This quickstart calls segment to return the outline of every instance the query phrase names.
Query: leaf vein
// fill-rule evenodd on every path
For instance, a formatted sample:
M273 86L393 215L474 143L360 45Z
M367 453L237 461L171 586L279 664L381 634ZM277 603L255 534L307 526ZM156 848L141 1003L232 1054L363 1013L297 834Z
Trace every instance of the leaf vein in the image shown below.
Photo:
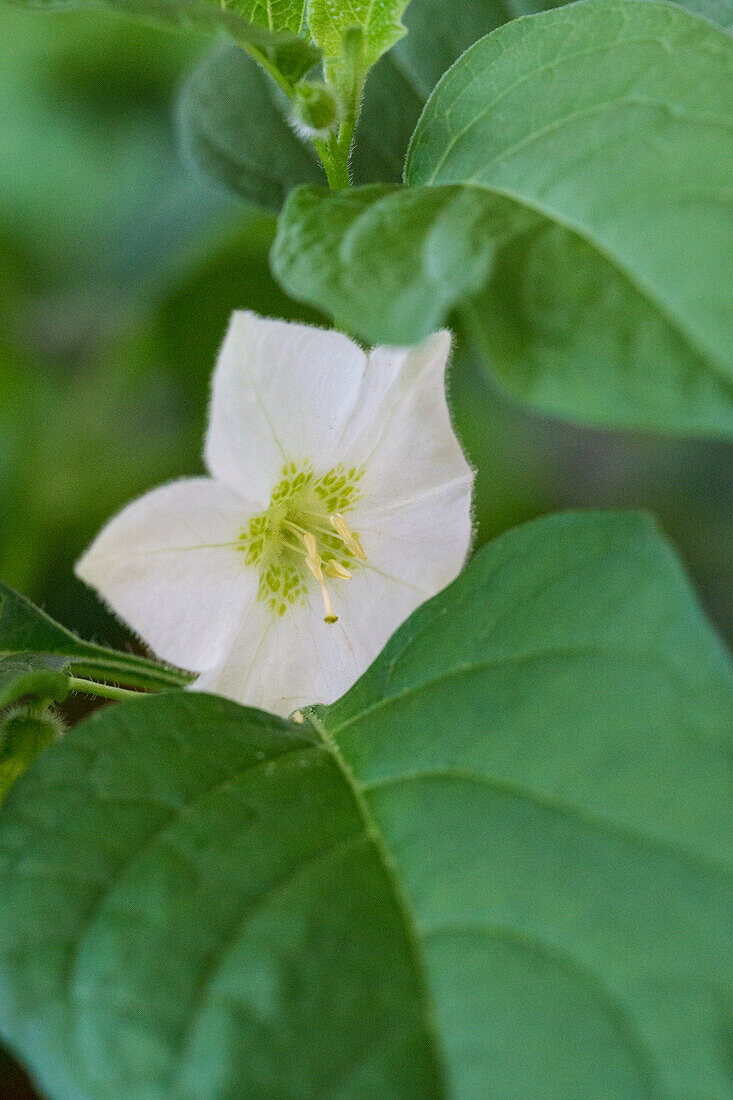
M699 873L733 879L733 870L724 862L702 853L683 848L675 843L656 836L639 828L565 801L550 793L538 791L502 777L489 775L457 767L438 766L383 777L361 786L364 796L386 787L444 778L485 785L496 791L529 803L542 811L564 817L594 831L611 834L617 839L648 850L692 867Z
M601 976L589 967L581 963L569 953L537 934L516 930L508 926L481 921L470 920L444 924L426 928L420 933L425 940L434 939L443 936L453 937L462 934L482 936L495 941L507 943L521 951L536 955L562 970L587 993L589 997L600 1008L628 1049L633 1063L650 1096L657 1096L659 1075L650 1052L642 1041L631 1021L627 1009Z

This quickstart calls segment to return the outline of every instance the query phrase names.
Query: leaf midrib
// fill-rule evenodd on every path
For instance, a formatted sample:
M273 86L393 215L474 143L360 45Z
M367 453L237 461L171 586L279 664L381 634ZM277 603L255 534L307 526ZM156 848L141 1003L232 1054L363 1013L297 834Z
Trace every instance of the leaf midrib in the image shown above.
M672 671L676 677L685 671L657 654L650 652L637 652L625 649L617 649L591 644L571 644L564 646L549 646L531 651L488 657L478 661L467 661L456 665L433 676L408 685L394 694L384 695L332 728L330 732L332 736L359 722L376 711L434 686L461 674L481 672L514 664L519 664L547 659L595 655L615 659L630 660L635 664L642 662L657 664ZM430 628L431 623L425 623L424 631Z
M432 1047L437 1085L441 1095L448 1098L447 1075L440 1042L435 1010L426 972L423 944L428 938L452 931L449 927L438 925L432 928L422 928L399 878L389 846L372 812L366 796L369 791L392 784L407 783L435 777L448 777L483 783L521 798L546 811L563 814L585 825L684 864L700 873L731 878L731 870L724 862L700 853L683 849L676 843L595 813L591 813L556 798L499 778L460 768L433 768L384 778L370 783L360 784L330 731L312 710L302 712L333 757L351 792L363 820L366 834L371 840L393 891L411 947L413 971L421 994L424 1026ZM583 969L584 987L601 1003L630 1053L633 1062L650 1095L656 1095L657 1075L650 1053L635 1031L622 1003L613 998L600 976L592 970ZM382 699L356 716L355 720L429 684L419 684L399 695ZM481 923L473 929L487 935L519 935L512 928L502 929ZM569 955L563 962L566 969L568 960L576 971L581 965ZM544 948L560 956L554 945L544 944ZM340 731L351 725L352 719L335 728ZM608 651L609 656L628 656L624 652ZM450 677L450 673L433 679L430 684ZM455 930L470 931L470 925L460 925ZM480 662L473 669L482 667Z
M355 776L328 729L312 709L303 710L304 716L318 735L325 749L330 753L350 791L363 822L366 835L370 840L386 879L391 888L394 901L401 917L411 957L410 961L421 1003L423 1024L432 1057L435 1084L439 1094L448 1097L446 1072L444 1065L433 999L427 979L417 922L408 898L400 880L388 846Z

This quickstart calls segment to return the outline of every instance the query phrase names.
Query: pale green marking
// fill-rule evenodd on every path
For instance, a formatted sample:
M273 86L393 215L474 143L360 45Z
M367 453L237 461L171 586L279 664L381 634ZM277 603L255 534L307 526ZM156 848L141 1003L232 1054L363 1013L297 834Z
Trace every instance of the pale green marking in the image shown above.
M274 614L282 618L292 606L305 599L309 583L316 583L306 565L305 545L302 540L303 531L312 534L316 540L318 552L324 564L331 559L352 572L361 564L331 526L329 517L335 513L346 513L360 497L358 485L364 471L356 466L347 470L339 464L318 478L311 463L307 462L283 464L280 480L272 490L270 505L266 511L251 517L239 536L238 547L244 554L245 565L259 568L258 599L267 604Z

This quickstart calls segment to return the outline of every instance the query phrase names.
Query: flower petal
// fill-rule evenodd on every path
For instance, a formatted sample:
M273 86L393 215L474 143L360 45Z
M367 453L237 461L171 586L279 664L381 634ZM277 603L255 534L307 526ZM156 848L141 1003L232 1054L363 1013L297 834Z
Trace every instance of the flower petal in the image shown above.
M263 319L249 312L235 312L232 317L214 375L210 419L205 451L207 464L214 475L261 509L266 508L285 462L310 460L318 473L328 472L341 458L343 430L358 400L367 360L362 350L341 333L282 321Z
M109 522L76 566L77 577L97 590L104 599L162 659L193 671L202 671L220 665L233 644L246 608L256 600L258 578L256 569L245 566L243 554L235 544L249 514L239 498L227 488L208 478L182 480L156 489L131 504Z
M440 332L412 348L377 348L369 358L358 421L352 421L352 443L344 460L345 465L364 465L365 472L360 488L364 500L376 506L380 502L391 507L423 498L424 494L446 484L461 483L469 494L472 475L452 426L445 391L445 375L451 340L449 332Z
M219 668L205 673L193 685L194 690L206 691L225 696L243 704L261 708L285 717L301 706L318 702L331 702L343 694L365 669L367 662L360 647L354 649L341 621L330 625L324 623L324 612L318 590L312 588L303 605L292 608L281 618L273 615L264 603L258 603L248 618L229 655Z
M374 508L362 502L355 506L349 517L360 539L369 560L358 569L388 578L415 593L407 615L421 602L431 597L456 578L468 555L472 534L471 497L471 476L469 471L452 481L432 488L408 501Z

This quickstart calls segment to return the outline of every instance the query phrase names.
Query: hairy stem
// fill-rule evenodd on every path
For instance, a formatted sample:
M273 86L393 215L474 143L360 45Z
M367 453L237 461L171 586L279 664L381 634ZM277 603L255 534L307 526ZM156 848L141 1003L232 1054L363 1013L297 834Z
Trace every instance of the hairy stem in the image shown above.
M347 188L351 185L348 166L350 145L345 154L339 143L339 138L333 137L327 141L315 138L313 143L320 158L327 176L328 183L331 190L339 190Z
M69 682L70 690L99 697L119 701L132 698L138 698L144 693L74 677L70 677Z

